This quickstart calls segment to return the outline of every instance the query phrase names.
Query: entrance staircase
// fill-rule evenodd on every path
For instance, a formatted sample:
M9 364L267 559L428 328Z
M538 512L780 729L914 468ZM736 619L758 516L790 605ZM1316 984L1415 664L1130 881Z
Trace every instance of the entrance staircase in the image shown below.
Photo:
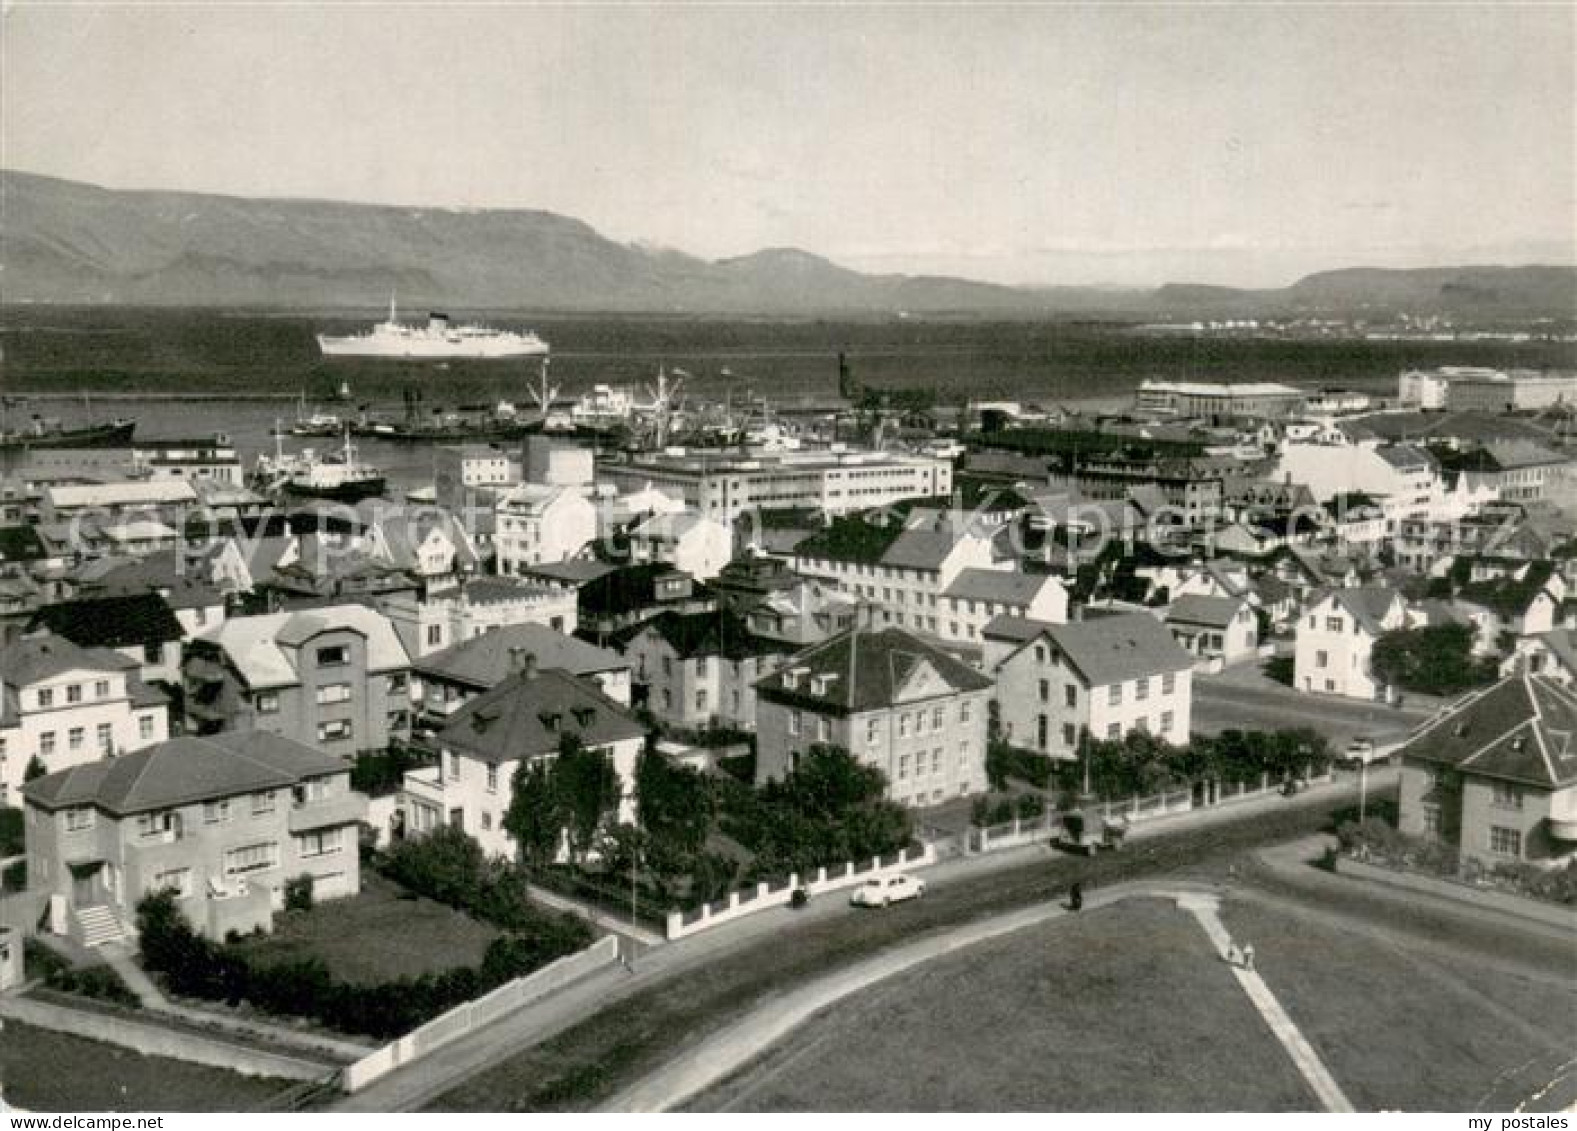
M74 912L83 945L89 948L96 948L109 943L124 941L128 936L125 925L115 911L106 904L75 908Z

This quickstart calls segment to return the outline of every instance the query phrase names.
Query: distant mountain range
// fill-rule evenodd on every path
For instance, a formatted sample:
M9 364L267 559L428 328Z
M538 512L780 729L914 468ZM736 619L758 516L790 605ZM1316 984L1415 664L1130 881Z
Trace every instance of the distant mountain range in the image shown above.
M1154 319L1405 312L1505 319L1572 318L1577 308L1577 267L1471 267L1410 270L1352 269L1318 273L1278 291L1171 284L1151 290L1086 287L1011 287L948 277L864 274L796 249L772 249L718 262L610 241L579 220L541 211L416 208L152 191L120 191L14 171L0 171L0 300L7 302L262 306L314 309L379 306L395 291L407 311L435 305L463 310L603 311L788 315L893 313L1019 316L1066 314Z

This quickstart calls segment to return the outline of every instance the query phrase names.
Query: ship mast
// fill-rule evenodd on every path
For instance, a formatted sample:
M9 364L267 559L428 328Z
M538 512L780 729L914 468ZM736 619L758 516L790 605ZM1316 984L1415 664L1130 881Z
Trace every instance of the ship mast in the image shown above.
M540 368L540 381L537 387L528 389L532 397L537 403L544 421L548 418L552 404L557 398L559 391L559 387L550 385L548 374L549 359L543 357Z

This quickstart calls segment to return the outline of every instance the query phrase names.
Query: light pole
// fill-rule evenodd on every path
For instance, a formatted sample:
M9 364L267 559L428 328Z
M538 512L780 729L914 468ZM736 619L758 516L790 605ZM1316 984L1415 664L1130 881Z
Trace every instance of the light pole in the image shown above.
M1360 826L1364 823L1366 816L1367 770L1369 759L1368 753L1360 757L1360 809L1359 820Z

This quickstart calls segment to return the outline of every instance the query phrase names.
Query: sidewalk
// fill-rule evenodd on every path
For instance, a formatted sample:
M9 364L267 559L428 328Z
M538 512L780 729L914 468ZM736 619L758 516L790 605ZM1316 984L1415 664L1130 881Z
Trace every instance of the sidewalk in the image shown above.
M668 941L661 935L628 919L612 915L535 884L527 883L527 891L530 898L548 907L581 917L606 931L638 943L647 948L663 945Z

